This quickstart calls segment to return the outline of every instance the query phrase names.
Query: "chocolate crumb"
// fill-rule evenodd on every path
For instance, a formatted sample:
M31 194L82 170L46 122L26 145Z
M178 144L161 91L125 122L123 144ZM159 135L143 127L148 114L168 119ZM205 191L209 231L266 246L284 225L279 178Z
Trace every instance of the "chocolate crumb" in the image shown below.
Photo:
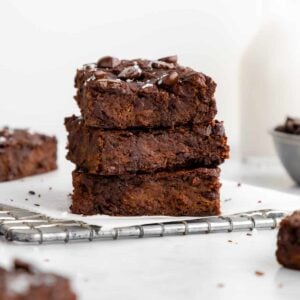
M38 194L39 199L41 196L41 194Z
M54 188L50 187L49 186L49 190L52 190Z
M262 201L260 200L256 203L262 203Z
M218 283L217 286L219 288L223 288L225 286L224 283Z
M228 240L229 244L230 243L234 242L232 240Z
M25 198L25 201L28 201L28 198Z
M40 206L40 204L35 203L34 205L36 206Z
M223 200L225 201L223 202L227 202L232 200L232 198L227 198Z
M237 187L241 187L242 185L242 183L238 182L237 185Z
M250 233L245 234L248 236L252 236L252 234Z
M263 272L259 271L255 271L255 275L258 276L263 276L266 274Z
M36 193L34 191L30 190L28 193L31 195L35 195Z
M9 200L12 202L15 200L11 199Z

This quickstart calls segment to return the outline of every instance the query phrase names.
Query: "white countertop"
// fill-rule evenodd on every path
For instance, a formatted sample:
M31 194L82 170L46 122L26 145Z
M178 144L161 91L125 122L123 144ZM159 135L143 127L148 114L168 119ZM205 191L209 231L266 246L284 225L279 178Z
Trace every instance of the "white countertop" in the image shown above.
M32 262L42 269L54 271L67 275L72 279L73 285L82 300L131 299L242 299L263 299L267 300L288 299L300 299L300 272L284 269L277 263L274 255L276 248L276 231L255 232L250 237L243 233L217 234L132 240L114 241L59 245L17 245L2 241L0 243L1 264L9 265L12 259L16 257ZM224 214L264 208L292 210L300 207L299 189L295 187L279 165L273 164L272 166L245 165L232 161L226 163L223 168L223 178L232 180L223 180L222 199L222 210ZM69 200L67 195L71 192L71 164L61 161L60 170L48 174L0 184L1 203L18 206L60 217L77 217L68 213ZM122 225L139 222L139 218L115 218L96 216L83 218L88 222L107 225ZM245 182L271 188L272 190L249 186ZM33 190L42 197L28 195L28 190ZM255 271L264 272L263 276L255 276ZM290 193L284 194L273 190L275 189ZM237 182L242 182L241 188L237 186ZM36 207L33 203L39 203L41 207Z

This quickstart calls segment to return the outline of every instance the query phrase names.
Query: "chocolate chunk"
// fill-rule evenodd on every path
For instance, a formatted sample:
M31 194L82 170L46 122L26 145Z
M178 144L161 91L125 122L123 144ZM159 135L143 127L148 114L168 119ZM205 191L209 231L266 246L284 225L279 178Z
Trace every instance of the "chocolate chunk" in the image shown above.
M94 75L96 79L101 79L106 78L110 75L109 74L101 70L96 70L98 71L94 72Z
M157 61L163 61L163 62L176 64L178 59L177 55L172 55L174 56L169 56L157 59L159 60Z
M167 74L167 75L162 77L161 80L161 84L169 86L175 85L178 81L179 80L179 76L177 72L175 71L173 71ZM160 80L159 83L160 85Z
M138 65L132 65L134 66L127 67L122 70L118 76L119 78L130 79L135 79L139 78L142 74L142 71Z
M102 68L113 68L119 65L120 64L120 60L117 58L109 56L105 56L98 60L97 65L97 67Z
M163 61L153 61L151 65L152 65L153 68L162 69L174 69L175 67L176 66L172 63L168 63Z

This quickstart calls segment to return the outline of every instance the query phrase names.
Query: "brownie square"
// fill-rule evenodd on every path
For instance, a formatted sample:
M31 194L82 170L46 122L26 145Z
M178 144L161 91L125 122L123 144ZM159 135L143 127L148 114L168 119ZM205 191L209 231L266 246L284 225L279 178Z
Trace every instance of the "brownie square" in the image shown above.
M171 216L197 216L218 215L220 212L220 198L219 194L220 186L219 178L220 170L216 168L209 169L205 168L196 168L198 169L170 172L160 172L152 174L129 174L117 176L104 176L94 175L78 170L73 171L73 185L74 189L73 193L71 210L73 213L86 215L101 214L116 216L168 215Z
M71 289L69 280L61 276L50 273L43 273L38 271L30 265L20 261L15 261L14 269L10 270L0 268L0 299L3 300L76 300L76 296Z
M281 222L278 235L277 248L276 256L279 263L288 268L300 270L300 211L295 211L292 215L287 217Z
M103 57L97 63L84 65L77 73L75 80L77 91L75 98L87 125L107 129L113 129L167 127L189 124L196 124L213 121L217 111L214 96L216 84L212 79L204 74L178 64L176 55L156 60L137 59L131 60L121 60L111 57Z
M56 138L36 133L32 133L27 130L17 129L13 130L8 128L0 129L0 181L6 181L47 172L57 169L56 161L57 153L57 142Z
M83 119L73 116L65 120L66 127L69 133L68 140L69 141L67 158L83 169L92 174L109 175L118 175L126 173L143 173L155 172L164 170L171 171L199 166L206 167L214 167L222 163L229 155L229 149L222 122L215 121L210 124L204 125L196 125L177 128L149 130L103 130L96 128L88 127Z

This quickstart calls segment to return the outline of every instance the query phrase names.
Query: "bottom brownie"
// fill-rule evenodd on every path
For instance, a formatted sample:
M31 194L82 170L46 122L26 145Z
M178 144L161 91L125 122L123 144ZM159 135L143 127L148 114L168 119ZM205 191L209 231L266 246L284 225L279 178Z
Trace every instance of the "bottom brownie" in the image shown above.
M300 270L300 211L295 211L292 215L287 217L281 222L279 231L278 235L278 239L277 246L278 246L276 254L278 262L284 266L288 268Z
M221 185L219 181L220 169L216 168L211 169L203 168L172 172L162 172L151 174L145 174L112 176L108 177L89 174L79 170L73 171L73 183L74 189L71 210L74 213L87 215L100 214L127 216L154 215L187 216L195 216L218 215L220 212L219 190Z
M0 300L76 300L76 296L72 291L68 279L60 276L48 273L42 273L37 271L31 266L25 263L19 261L15 261L14 269L8 271L0 267Z

